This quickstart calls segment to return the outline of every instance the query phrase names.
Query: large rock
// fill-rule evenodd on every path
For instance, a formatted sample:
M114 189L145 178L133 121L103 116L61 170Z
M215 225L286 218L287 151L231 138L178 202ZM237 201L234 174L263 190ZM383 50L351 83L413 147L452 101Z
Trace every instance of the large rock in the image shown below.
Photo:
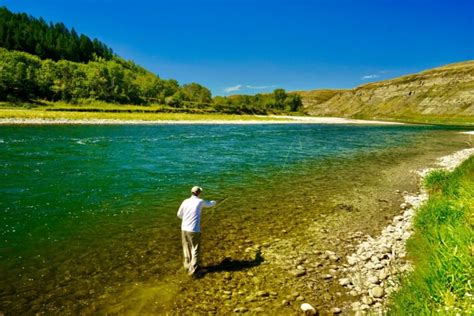
M316 309L314 307L307 303L303 303L300 307L304 314L307 315L316 315L317 313Z

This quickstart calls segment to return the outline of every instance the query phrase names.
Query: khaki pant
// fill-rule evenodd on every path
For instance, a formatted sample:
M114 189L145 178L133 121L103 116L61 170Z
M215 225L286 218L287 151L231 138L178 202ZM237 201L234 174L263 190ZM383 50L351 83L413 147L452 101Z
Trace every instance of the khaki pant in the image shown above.
M193 232L182 231L182 240L184 259L184 268L188 270L188 274L191 275L195 273L199 267L200 259L199 250L200 252L200 239L201 233Z

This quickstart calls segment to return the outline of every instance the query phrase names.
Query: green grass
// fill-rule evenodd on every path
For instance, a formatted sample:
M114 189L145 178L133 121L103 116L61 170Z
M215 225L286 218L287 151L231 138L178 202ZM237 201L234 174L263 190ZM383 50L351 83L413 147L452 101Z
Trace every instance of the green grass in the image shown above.
M246 121L251 120L265 121L272 120L279 120L278 118L264 117L249 115L225 114L219 113L207 112L197 108L173 108L162 105L139 106L135 105L122 105L114 104L98 101L94 101L81 104L72 104L61 102L46 102L15 104L4 102L0 104L0 119L47 119L56 120L60 119L75 120L109 119L120 120L143 120L147 121L164 120L178 121L187 120L191 121L204 120Z
M402 282L402 286L399 292L394 295L391 304L390 314L397 315L423 315L440 314L453 315L459 314L474 315L473 287L474 277L473 257L474 253L474 157L471 157L453 172L437 171L432 172L425 180L425 185L429 191L430 197L426 204L420 208L415 218L414 227L415 233L407 245L409 255L414 263L415 269Z
M397 122L403 123L418 124L438 125L451 126L474 126L474 116L465 116L431 115L417 115L413 115L395 116L390 117L388 116L375 116L359 115L353 116L353 118L371 120L379 120Z

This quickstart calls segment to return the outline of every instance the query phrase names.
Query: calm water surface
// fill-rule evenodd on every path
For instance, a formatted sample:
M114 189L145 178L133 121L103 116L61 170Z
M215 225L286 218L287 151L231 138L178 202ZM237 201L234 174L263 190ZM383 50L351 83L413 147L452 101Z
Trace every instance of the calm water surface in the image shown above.
M0 274L0 310L11 314L46 311L59 313L63 311L76 312L101 310L94 302L106 300L120 285L153 279L174 278L181 265L179 223L175 214L180 202L189 195L189 189L194 185L203 186L205 198L214 199L230 198L221 207L206 215L203 220L215 239L208 242L216 253L226 247L215 240L226 239L229 232L249 236L270 235L284 228L292 211L318 212L318 205L325 205L348 189L343 183L355 183L362 173L368 172L376 165L381 166L431 151L439 154L463 147L463 140L452 131L439 128L417 126L276 125L158 125L154 126L0 126L0 133ZM251 228L262 219L267 224L257 230Z

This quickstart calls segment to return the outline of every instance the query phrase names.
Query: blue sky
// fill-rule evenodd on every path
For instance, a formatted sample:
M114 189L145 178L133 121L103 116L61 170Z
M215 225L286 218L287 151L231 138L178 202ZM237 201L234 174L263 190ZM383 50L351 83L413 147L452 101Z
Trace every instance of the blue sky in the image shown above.
M438 0L312 0L274 1L242 0L172 0L164 1L82 0L0 0L0 4L15 12L23 12L55 22L62 22L80 32L103 41L122 57L133 60L163 78L175 78L181 83L198 82L210 88L214 95L245 93L251 94L270 91L279 86L288 90L305 90L321 88L351 88L365 83L399 76L450 63L474 58L474 1Z

